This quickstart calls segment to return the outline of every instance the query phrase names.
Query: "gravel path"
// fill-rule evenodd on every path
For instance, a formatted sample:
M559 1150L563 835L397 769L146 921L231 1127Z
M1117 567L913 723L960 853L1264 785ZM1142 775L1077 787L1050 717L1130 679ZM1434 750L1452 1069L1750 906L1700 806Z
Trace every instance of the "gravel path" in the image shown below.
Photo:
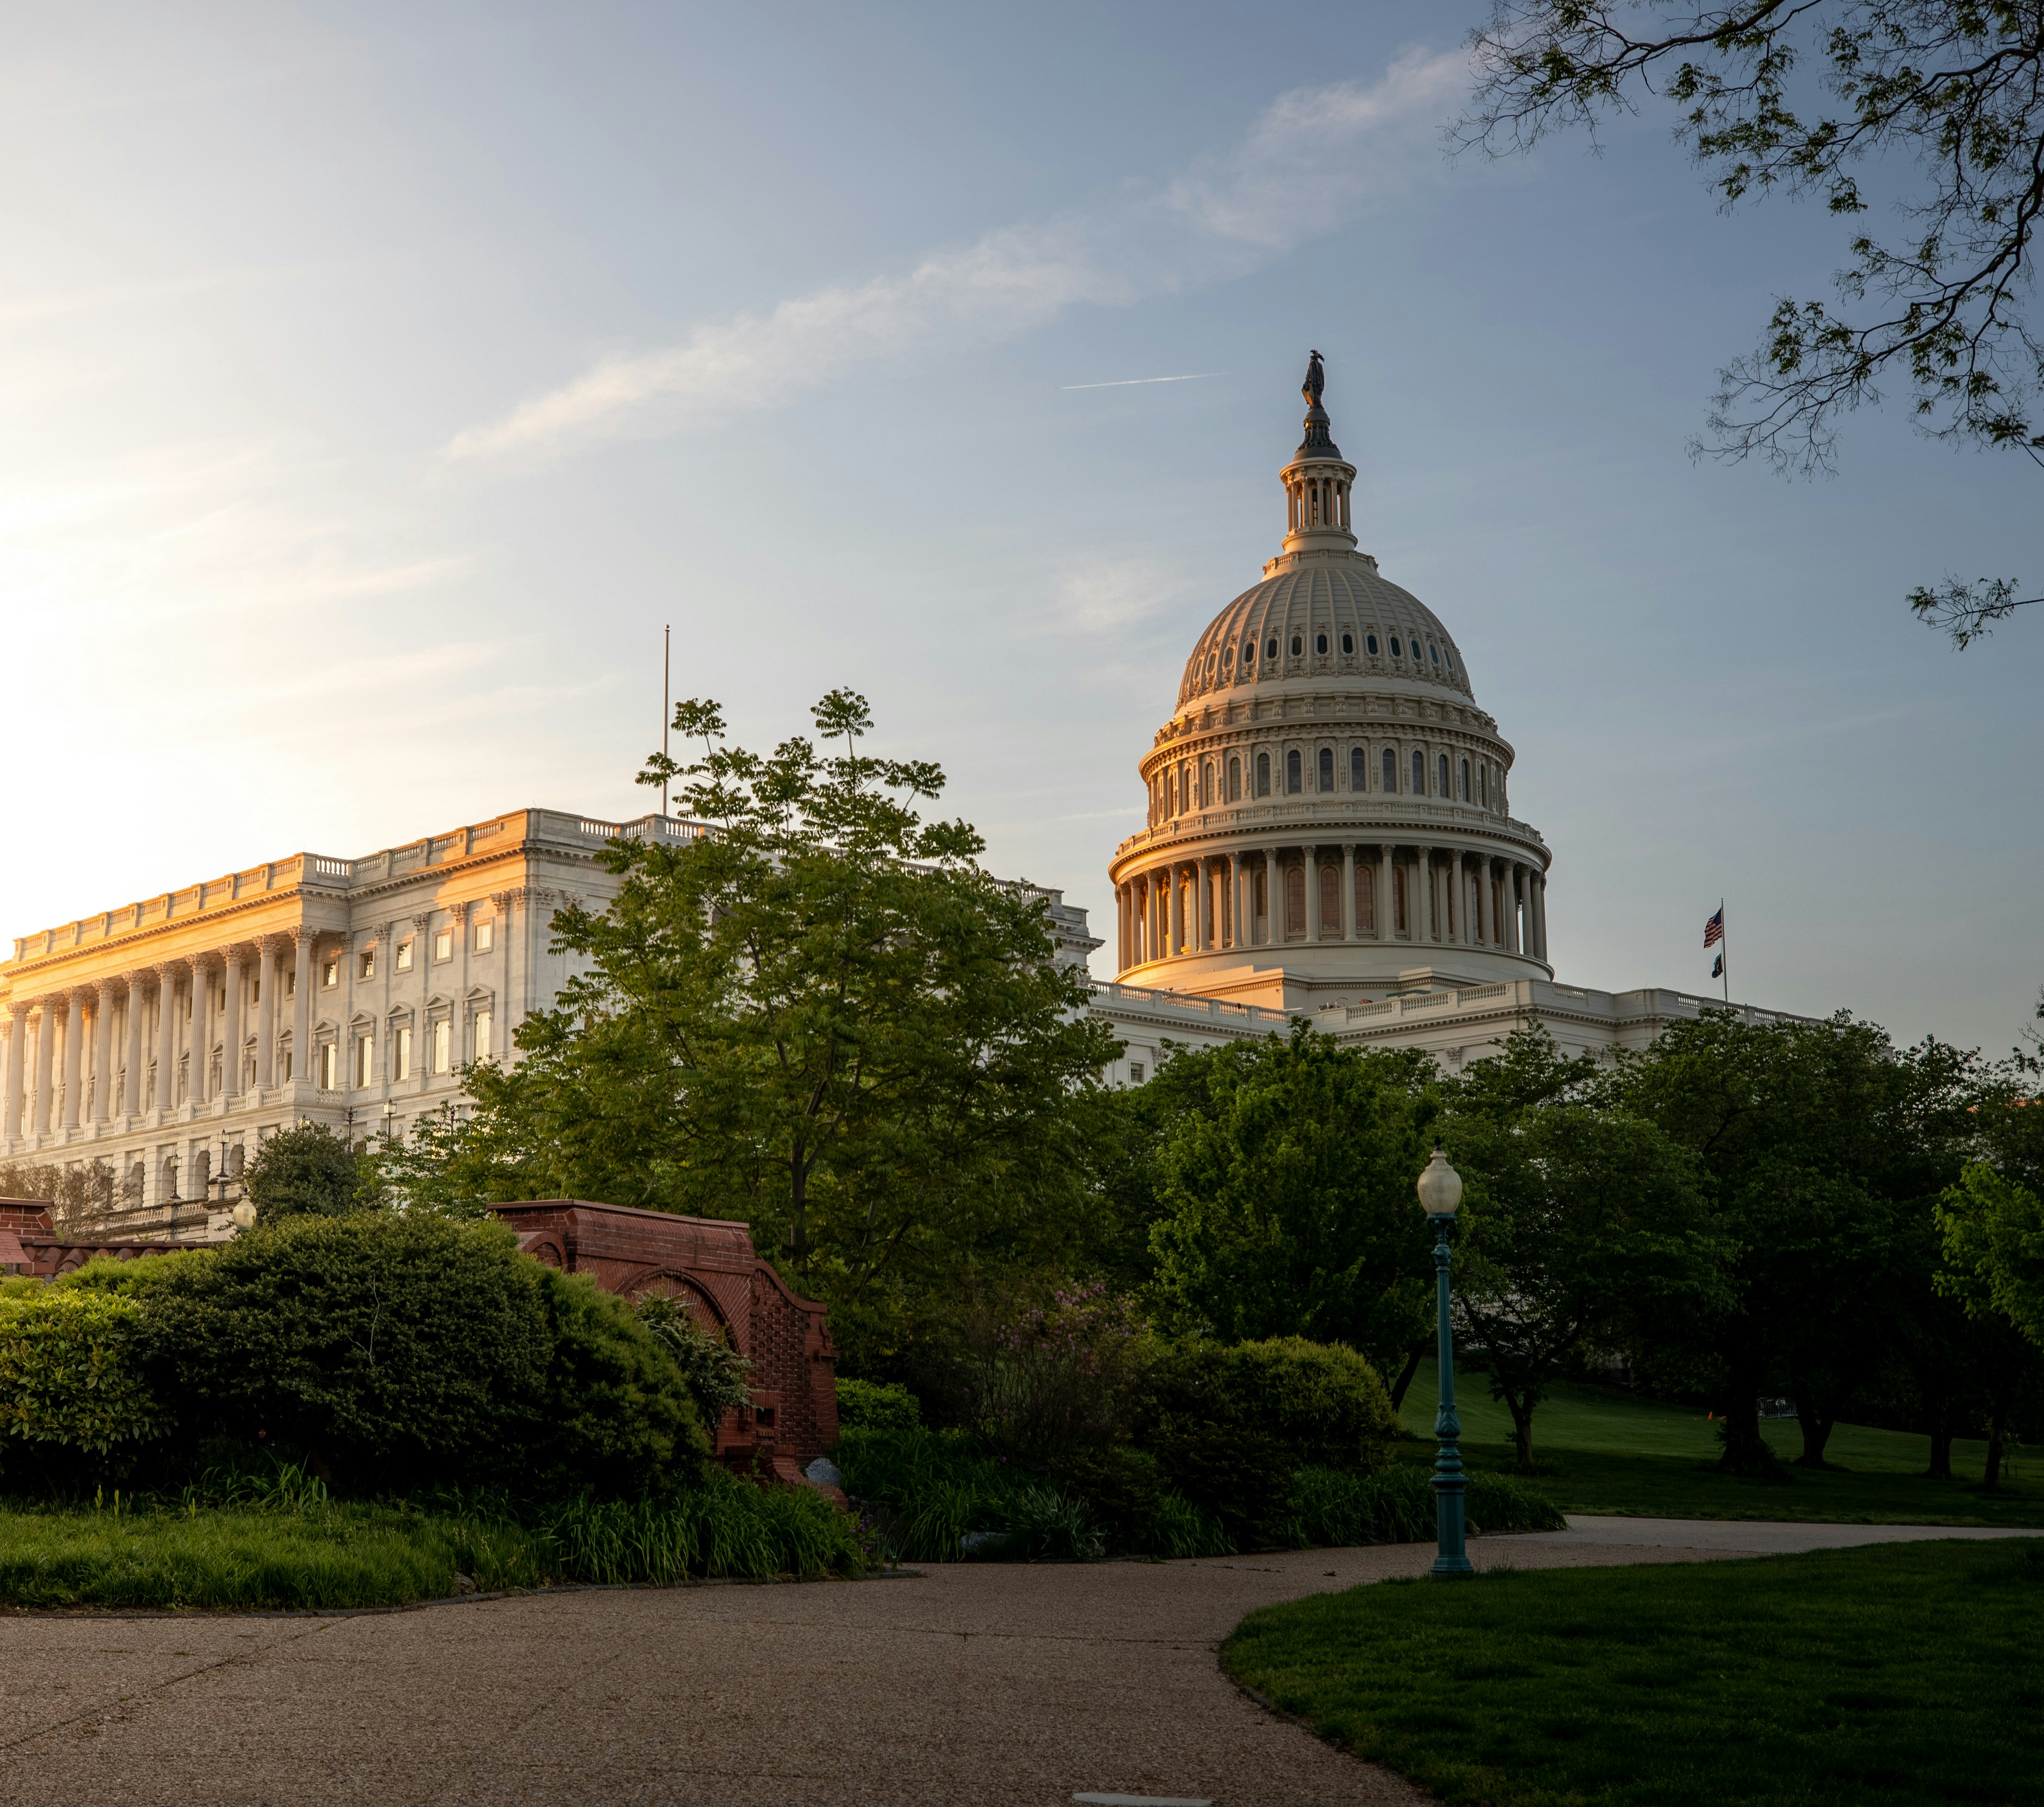
M791 1801L1054 1807L1086 1793L1211 1800L1219 1807L1420 1803L1428 1799L1396 1776L1346 1757L1239 1695L1218 1671L1215 1650L1244 1613L1259 1605L1425 1569L1431 1548L1398 1545L1172 1563L946 1567L870 1583L571 1592L341 1617L12 1617L0 1619L0 1797L13 1807L346 1804L732 1803L788 1807ZM1637 1545L1571 1532L1475 1541L1477 1562L1527 1567L1726 1559L1732 1552L1664 1542L1665 1524L1621 1521L1648 1533Z

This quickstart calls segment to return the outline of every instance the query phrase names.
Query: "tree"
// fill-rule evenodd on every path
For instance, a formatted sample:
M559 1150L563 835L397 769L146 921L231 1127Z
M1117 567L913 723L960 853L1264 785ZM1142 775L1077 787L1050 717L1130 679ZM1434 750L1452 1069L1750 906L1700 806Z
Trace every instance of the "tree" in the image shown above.
M605 854L620 892L603 913L571 907L554 917L555 948L577 955L582 972L517 1032L517 1065L476 1065L464 1076L477 1108L467 1123L433 1125L427 1158L383 1168L407 1200L473 1211L484 1199L564 1195L747 1221L758 1245L801 1288L830 1302L840 1337L869 1315L946 1287L978 1263L1055 1247L1076 1233L1085 1210L1085 1111L1116 1045L1087 1015L1084 973L1058 962L1040 894L993 880L975 863L983 843L965 823L922 821L916 805L940 793L944 777L935 765L873 758L859 750L872 723L864 700L838 690L815 707L816 725L843 750L830 758L797 737L763 757L729 745L715 704L682 703L674 725L704 749L686 767L656 756L641 779L667 788L710 832L678 844L625 838Z
M53 1226L60 1233L90 1222L113 1210L117 1182L113 1169L103 1161L94 1159L76 1168L21 1161L0 1163L0 1197L49 1202Z
M1175 1326L1233 1341L1291 1336L1347 1345L1389 1370L1425 1329L1431 1306L1431 1263L1413 1182L1427 1161L1426 1128L1437 1107L1428 1090L1432 1065L1419 1050L1362 1052L1343 1048L1302 1022L1290 1036L1174 1055L1162 1072L1185 1103L1158 1149L1158 1199L1163 1212L1151 1230L1157 1297Z
M1608 1107L1603 1089L1588 1083L1594 1061L1563 1061L1543 1029L1515 1031L1500 1059L1477 1062L1452 1097L1441 1138L1466 1185L1458 1226L1456 1306L1467 1334L1489 1373L1492 1392L1512 1413L1518 1461L1532 1462L1531 1420L1547 1387L1589 1340L1613 1345L1705 1321L1724 1304L1723 1249L1709 1231L1697 1158L1642 1118Z
M1726 1306L1691 1334L1655 1337L1664 1354L1681 1350L1725 1417L1723 1465L1729 1472L1766 1472L1774 1461L1758 1430L1757 1398L1763 1389L1793 1377L1808 1464L1821 1465L1829 1430L1879 1349L1885 1333L1874 1306L1900 1215L1921 1211L1954 1174L1971 1121L1966 1106L1976 1076L1973 1058L1932 1042L1899 1050L1878 1028L1841 1015L1823 1023L1747 1022L1731 1011L1708 1011L1696 1020L1671 1025L1645 1055L1622 1057L1613 1098L1695 1153L1703 1170L1713 1229L1729 1247Z
M1970 1310L1996 1313L2040 1347L2044 1349L2044 1203L2037 1194L2004 1176L1986 1161L1968 1165L1958 1184L1945 1192L1938 1203L1938 1217L1951 1272L1946 1291L1966 1300Z
M368 1176L362 1158L344 1136L321 1124L304 1123L265 1138L244 1168L242 1178L248 1195L265 1223L302 1215L340 1215L375 1203L375 1193L364 1187Z
M1918 175L1897 201L1907 228L1894 243L1856 224L1835 282L1839 302L1781 297L1756 349L1727 366L1708 423L1716 455L1735 460L1759 453L1785 472L1831 468L1839 416L1878 401L1890 375L1908 384L1917 423L1937 439L2023 451L2044 469L2044 434L2034 412L2044 382L2044 341L2031 323L2035 235L2044 212L2044 14L2031 0L1497 0L1490 23L1471 36L1478 75L1472 111L1456 129L1459 141L1496 155L1526 149L1558 127L1586 127L1652 96L1681 109L1677 129L1726 206L1778 190L1855 222L1870 209L1861 175L1886 159L1913 160ZM1963 649L2019 608L2039 602L2011 579L1946 580L1911 591L1910 607Z

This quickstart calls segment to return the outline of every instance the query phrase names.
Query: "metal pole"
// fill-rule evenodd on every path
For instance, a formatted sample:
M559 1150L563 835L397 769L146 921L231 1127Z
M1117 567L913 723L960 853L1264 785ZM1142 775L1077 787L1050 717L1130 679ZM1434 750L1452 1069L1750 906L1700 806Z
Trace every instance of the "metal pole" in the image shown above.
M668 757L670 750L669 738L672 712L670 698L670 625L663 627L663 760ZM660 794L659 813L664 819L668 811L668 798L663 778Z
M1437 1272L1439 1406L1435 1429L1439 1444L1433 1484L1436 1497L1438 1554L1429 1572L1434 1576L1473 1575L1474 1568L1465 1552L1465 1478L1458 1448L1460 1426L1454 1406L1447 1217L1435 1218L1437 1238L1434 1256Z

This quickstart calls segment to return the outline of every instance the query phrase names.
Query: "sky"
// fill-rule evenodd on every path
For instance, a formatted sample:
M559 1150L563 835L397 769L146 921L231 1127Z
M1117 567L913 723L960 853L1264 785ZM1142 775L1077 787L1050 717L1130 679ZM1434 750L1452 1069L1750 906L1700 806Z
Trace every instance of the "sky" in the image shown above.
M1804 482L1691 457L1719 368L1754 343L1778 294L1827 295L1843 235L1824 215L1777 201L1723 214L1656 113L1504 163L1443 154L1482 0L1414 5L657 6L77 6L19 16L0 56L0 724L13 754L0 842L0 933L13 937L299 850L352 857L526 804L624 819L649 807L632 778L660 731L662 628L672 625L675 694L717 698L743 745L778 742L835 685L870 699L878 752L938 760L993 870L1060 887L1111 932L1108 856L1143 820L1136 761L1170 711L1190 646L1278 547L1306 349L1320 349L1362 546L1457 635L1478 699L1516 749L1512 803L1553 848L1549 938L1558 978L1602 988L1708 986L1703 920L1725 899L1735 998L2003 1050L2027 1023L2044 973L2037 804L2044 621L2016 620L1964 654L1909 618L1903 594L1946 574L2037 577L2037 483L2023 463L1929 443L1895 405L1849 422L1835 477Z

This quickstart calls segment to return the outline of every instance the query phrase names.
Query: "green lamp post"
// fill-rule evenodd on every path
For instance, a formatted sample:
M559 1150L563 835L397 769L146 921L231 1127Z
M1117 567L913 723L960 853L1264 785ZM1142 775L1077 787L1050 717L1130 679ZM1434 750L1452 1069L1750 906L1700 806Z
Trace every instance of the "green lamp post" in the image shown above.
M1439 1441L1433 1486L1435 1492L1438 1551L1430 1573L1435 1576L1467 1576L1475 1572L1465 1550L1465 1477L1458 1448L1460 1426L1454 1406L1448 1226L1457 1210L1462 1191L1462 1180L1438 1146L1416 1184L1420 1200L1435 1231L1435 1263L1437 1272L1439 1403L1435 1433Z

